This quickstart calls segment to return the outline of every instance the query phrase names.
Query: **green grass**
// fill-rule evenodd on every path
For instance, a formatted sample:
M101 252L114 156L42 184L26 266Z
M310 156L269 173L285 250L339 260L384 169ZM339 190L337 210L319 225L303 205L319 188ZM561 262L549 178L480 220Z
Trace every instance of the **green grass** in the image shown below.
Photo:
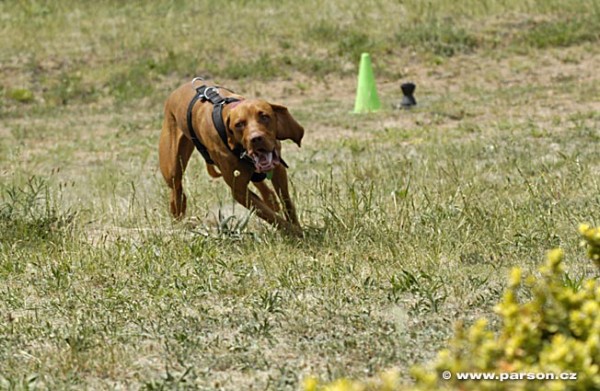
M571 285L594 273L592 268L578 259L576 225L585 221L597 225L600 202L596 145L600 138L599 85L596 69L599 10L594 1L531 1L373 2L260 2L192 3L179 1L122 4L118 2L0 2L0 65L5 76L0 85L0 368L1 389L250 389L297 389L302 377L312 374L323 379L366 376L393 366L405 370L414 363L426 363L446 342L457 320L468 324L482 315L496 322L491 309L500 300L509 267L517 265L533 271L551 247L565 248ZM157 144L164 100L172 88L198 74L207 74L240 93L286 104L307 130L302 149L284 144L294 195L306 235L301 241L282 236L234 203L226 185L208 178L199 155L193 158L185 178L189 217L177 224L168 215L168 193L157 168ZM371 51L384 111L375 115L351 116L358 55L364 50ZM410 112L390 109L401 99L399 83L409 79L416 82L419 106ZM225 15L220 24L234 39L220 29L199 30L208 15Z
M597 42L600 38L600 8L595 1L491 1L433 2L411 1L400 3L374 0L358 3L343 1L324 4L318 1L284 4L265 2L258 6L244 2L230 2L217 6L209 1L192 4L176 1L142 4L105 1L101 5L71 0L54 2L7 1L0 4L0 12L3 16L2 61L8 76L8 98L31 101L30 92L46 103L62 105L74 100L89 102L108 96L120 104L124 101L161 96L161 81L176 75L190 77L200 74L232 79L263 79L291 77L298 72L315 76L347 76L356 72L356 62L364 50L389 59L380 65L380 74L394 76L406 62L405 58L413 51L430 55L437 61L463 53L499 51L509 48L520 52L535 48L560 47ZM217 16L219 29L211 24L213 14ZM224 20L235 20L230 26Z

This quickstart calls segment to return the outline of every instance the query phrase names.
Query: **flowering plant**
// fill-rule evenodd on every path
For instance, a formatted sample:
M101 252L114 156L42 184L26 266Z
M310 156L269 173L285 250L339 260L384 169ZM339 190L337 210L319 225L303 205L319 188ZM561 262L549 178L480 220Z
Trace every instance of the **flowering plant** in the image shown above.
M600 390L600 281L596 278L590 278L575 287L565 283L569 278L564 269L564 255L561 249L549 251L546 263L539 270L539 275L524 276L521 268L515 268L511 271L508 287L501 302L495 307L495 312L501 317L502 323L498 333L489 330L487 319L479 319L468 330L459 325L449 347L439 352L433 366L435 370L421 366L412 369L415 385L400 384L398 375L388 372L375 379L364 382L354 382L344 379L321 385L312 377L305 382L305 391L462 390ZM600 229L581 224L579 231L583 239L582 244L587 247L588 257L600 267ZM459 373L514 374L538 374L551 375L544 379L519 376L513 377L506 376L507 381L491 380L463 380L451 375ZM531 292L531 299L523 303L518 300L518 292L524 288Z

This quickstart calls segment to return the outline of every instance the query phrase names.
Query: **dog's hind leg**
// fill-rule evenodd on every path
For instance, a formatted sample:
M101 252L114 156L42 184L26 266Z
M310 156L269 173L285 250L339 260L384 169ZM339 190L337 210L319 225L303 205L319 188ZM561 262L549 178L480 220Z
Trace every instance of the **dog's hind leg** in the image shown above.
M180 218L184 216L186 208L186 197L183 191L182 178L190 157L194 149L193 143L187 138L183 134L176 124L175 118L169 113L165 113L165 117L159 142L159 164L161 172L167 184L171 189L170 207L172 215L176 218Z

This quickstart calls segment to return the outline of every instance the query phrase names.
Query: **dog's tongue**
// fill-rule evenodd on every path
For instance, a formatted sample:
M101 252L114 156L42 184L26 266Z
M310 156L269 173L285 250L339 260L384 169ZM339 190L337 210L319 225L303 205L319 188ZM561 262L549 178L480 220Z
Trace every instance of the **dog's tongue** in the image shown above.
M261 153L254 156L254 162L256 171L261 172L269 171L275 167L276 163L273 158L273 152L269 152L267 153Z
M270 153L267 153L259 155L258 162L258 164L262 166L265 165L270 165L272 161L273 156L272 152L268 152Z

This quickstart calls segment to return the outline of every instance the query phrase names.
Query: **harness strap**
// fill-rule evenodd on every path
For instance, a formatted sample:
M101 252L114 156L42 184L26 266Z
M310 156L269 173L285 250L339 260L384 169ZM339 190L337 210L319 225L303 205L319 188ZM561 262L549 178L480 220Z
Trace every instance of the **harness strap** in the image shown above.
M240 101L240 99L229 97L222 97L218 92L218 87L210 87L202 86L197 89L197 93L203 95L203 101L210 101L213 105L212 118L213 124L224 144L228 146L228 143L225 124L223 120L222 112L224 106L231 103Z
M195 104L202 96L197 89L197 93L190 102L188 107L187 114L187 123L188 129L190 133L191 139L194 144L196 148L203 157L207 164L215 165L207 149L201 142L198 138L194 130L192 120L192 111Z

